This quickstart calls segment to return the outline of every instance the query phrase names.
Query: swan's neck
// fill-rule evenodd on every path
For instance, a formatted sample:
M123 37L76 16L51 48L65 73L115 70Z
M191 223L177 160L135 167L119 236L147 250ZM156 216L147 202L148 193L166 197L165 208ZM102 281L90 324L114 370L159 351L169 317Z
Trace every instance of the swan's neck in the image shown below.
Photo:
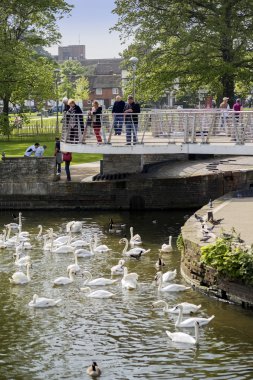
M31 280L30 273L30 265L27 265L27 278L29 282Z
M97 240L98 242L97 234L95 234L94 237L94 241L93 250L95 250L97 246Z
M129 240L125 239L125 246L123 250L123 254L125 254L127 252L128 246L128 241Z
M37 238L38 238L42 235L42 231L43 229L41 225L39 227L39 234L38 232Z
M11 227L9 225L8 230L8 232L6 238L6 240L9 240L11 231Z
M172 236L169 236L169 246L171 246L172 238Z
M196 322L195 327L195 335L196 343L200 342L199 341L199 326Z
M71 269L69 272L69 277L71 281L74 281L73 271Z
M78 265L78 260L77 255L78 254L74 253L75 265Z
M175 326L177 326L181 323L183 315L183 311L182 308L179 308L179 313L177 321L176 320Z
M133 237L133 228L130 228L130 234L132 240Z
M92 274L90 272L86 271L85 272L86 276L87 274L87 278L84 283L84 284L88 284L92 279Z
M159 277L158 290L161 290L163 286L163 283L162 274L160 278Z

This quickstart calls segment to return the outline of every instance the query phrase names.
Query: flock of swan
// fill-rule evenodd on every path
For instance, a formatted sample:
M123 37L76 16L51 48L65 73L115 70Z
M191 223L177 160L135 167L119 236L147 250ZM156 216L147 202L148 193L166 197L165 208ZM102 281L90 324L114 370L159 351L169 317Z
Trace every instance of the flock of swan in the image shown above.
M78 271L83 279L83 284L80 288L80 292L86 296L92 298L105 299L115 297L116 293L103 289L98 289L94 290L94 287L105 287L121 282L122 289L133 290L138 288L139 273L129 272L126 263L127 259L131 259L139 260L141 256L149 253L151 249L145 249L141 247L142 241L141 236L137 234L133 235L133 227L130 228L130 237L129 241L126 237L119 239L119 244L124 246L122 252L122 256L116 265L111 268L111 278L107 277L94 278L91 272L84 270L80 263L80 259L85 258L91 258L99 254L106 254L112 250L106 245L102 244L98 245L98 237L95 233L88 242L82 235L82 222L78 221L72 221L66 224L66 234L59 236L55 233L53 229L49 228L44 235L42 225L38 226L39 232L35 238L40 245L44 252L49 252L53 254L66 254L71 253L74 257L74 263L70 263L66 269L66 274L52 280L52 286L65 286L74 282ZM22 215L20 212L18 223L10 223L6 225L2 235L0 235L0 249L12 249L14 252L14 265L17 269L9 278L10 283L14 285L23 285L32 281L31 273L32 269L32 257L26 253L33 248L30 238L30 233L22 230ZM201 311L201 306L186 302L170 306L163 300L158 300L152 304L152 308L162 308L166 313L177 314L178 317L175 323L175 328L195 328L195 336L182 332L176 331L174 332L166 331L167 336L174 342L179 342L193 344L198 344L199 340L199 328L211 322L215 315L208 318L192 316L188 318L183 317L188 314L197 313ZM172 238L170 235L168 244L162 244L156 265L157 272L154 280L158 290L158 294L166 292L184 292L192 288L181 284L174 283L177 273L176 269L163 272L162 270L164 265L163 255L173 252L172 242ZM57 306L61 303L62 299L54 299L34 294L33 298L28 304L29 307L36 308L44 308ZM93 364L94 369L97 365Z

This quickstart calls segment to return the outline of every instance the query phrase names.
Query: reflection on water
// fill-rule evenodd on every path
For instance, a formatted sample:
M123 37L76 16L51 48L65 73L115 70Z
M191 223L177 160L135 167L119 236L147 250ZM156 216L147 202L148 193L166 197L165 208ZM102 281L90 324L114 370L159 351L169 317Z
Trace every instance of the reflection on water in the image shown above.
M162 243L168 243L169 234L173 236L173 247L184 220L182 212L108 213L81 211L60 211L24 211L23 230L30 231L33 248L29 253L33 260L32 281L24 286L14 286L9 283L9 278L15 270L12 257L14 249L1 250L0 262L1 274L0 289L1 293L0 304L0 379L70 379L87 379L86 369L93 359L97 361L103 373L101 378L110 380L153 379L253 379L252 357L253 349L252 312L207 297L193 290L176 294L163 293L159 295L156 287L153 282L158 251ZM144 248L150 248L151 252L139 260L126 259L129 270L139 273L139 287L133 291L122 290L120 282L104 288L117 294L115 298L102 300L88 298L79 290L85 280L78 274L73 283L65 287L52 287L53 280L57 277L67 275L66 269L69 264L74 262L73 254L53 254L43 251L42 243L34 239L38 232L37 224L42 224L45 229L52 227L57 235L64 234L66 223L72 220L83 220L83 234L88 240L96 231L100 243L108 245L112 249L109 253L97 254L89 259L79 259L79 263L95 277L110 277L110 268L118 262L124 246L118 244L119 240L125 234L129 237L129 227L134 225L134 232L141 235ZM209 316L215 313L215 319L208 325L200 330L200 344L199 348L170 342L164 330L176 331L174 326L177 316L165 314L162 310L152 309L150 304L159 299L165 299L170 305L185 301L202 304L202 316ZM58 307L46 309L29 309L28 304L34 293L51 298L62 298L62 303ZM171 253L163 256L167 266L164 270L178 268L177 283L185 283L180 275L180 256L176 249ZM108 234L108 224L110 217L116 221L127 225L126 232L119 234ZM11 221L11 213L0 213L0 226ZM194 334L194 329L187 329L187 333Z

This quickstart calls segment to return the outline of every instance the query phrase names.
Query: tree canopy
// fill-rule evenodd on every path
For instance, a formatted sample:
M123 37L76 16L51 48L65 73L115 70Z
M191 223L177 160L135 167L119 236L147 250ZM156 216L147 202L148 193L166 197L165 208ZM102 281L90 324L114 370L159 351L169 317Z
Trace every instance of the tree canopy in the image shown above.
M0 53L1 57L0 64L0 99L4 101L3 116L3 126L7 123L8 108L9 102L18 103L31 98L40 101L42 97L52 93L53 77L53 69L54 65L46 56L42 57L39 52L43 48L59 41L60 35L56 24L56 20L69 13L72 7L65 0L1 0L0 5Z
M118 15L118 21L113 29L119 31L122 39L133 38L133 43L123 54L126 61L132 55L138 56L139 60L137 71L137 89L139 98L141 93L150 99L156 99L163 94L165 90L174 89L175 83L179 84L181 90L206 88L218 97L227 96L233 100L235 93L235 87L238 82L250 92L253 79L253 4L252 0L207 0L203 1L195 0L182 1L174 0L115 0L115 8L113 12Z

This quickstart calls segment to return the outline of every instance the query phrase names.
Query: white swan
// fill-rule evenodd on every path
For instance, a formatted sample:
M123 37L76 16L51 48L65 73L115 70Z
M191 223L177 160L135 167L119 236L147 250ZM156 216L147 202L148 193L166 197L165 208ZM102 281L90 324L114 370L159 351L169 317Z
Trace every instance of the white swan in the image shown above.
M187 290L192 288L179 284L171 284L164 287L163 286L162 272L157 272L157 276L156 277L159 285L158 288L159 291L163 291L174 292L183 291Z
M31 281L30 272L31 263L29 261L26 266L27 268L27 274L25 275L22 271L18 271L13 274L11 279L10 277L9 280L12 284L22 285L27 283Z
M93 248L92 244L93 242L92 238L89 243L90 250L89 248L89 250L82 248L76 249L75 252L77 256L77 257L84 258L88 258L92 256L94 256Z
M68 271L73 270L74 272L78 272L82 269L81 268L78 263L78 260L76 252L72 252L74 253L75 264L70 264L67 268L67 272L70 272Z
M170 339L174 342L184 343L193 344L198 344L199 340L199 322L195 321L194 325L195 327L195 338L187 333L177 332L172 333L172 332L166 330L166 333Z
M135 245L143 244L142 243L142 241L140 235L138 234L133 235L133 227L130 227L130 244Z
M18 266L25 266L29 263L31 262L31 257L28 255L21 257L20 256L20 252L19 247L16 247L16 252L15 254L16 258L14 264Z
M6 242L6 238L7 230L5 229L4 228L3 233L1 236L0 243L0 249L3 249L7 247Z
M179 313L178 318L175 324L176 327L183 327L188 328L193 327L195 326L195 322L197 321L201 327L202 326L207 324L216 316L212 315L212 316L208 318L198 317L193 317L182 320L183 314L183 306L179 304L175 307L179 309Z
M90 376L94 378L99 377L101 375L101 371L96 362L93 362L92 365L87 368L86 373Z
M72 268L69 272L69 277L62 277L64 276L56 278L53 282L53 284L57 286L60 285L66 285L72 283L74 281L74 277L73 275L75 272Z
M161 300L154 302L152 305L153 309L155 307L163 306L163 311L166 312L174 314L178 314L179 312L179 308L176 307L179 305L180 305L183 307L182 312L184 314L189 314L198 312L201 307L201 305L197 305L186 302L183 302L177 305L170 308L167 302L163 300Z
M115 294L111 292L101 289L95 291L91 291L91 288L87 287L83 287L85 288L80 288L81 291L85 293L87 293L86 296L92 298L110 298L114 296L115 296Z
M169 253L173 251L172 244L172 236L169 236L169 243L167 244L163 243L165 244L162 244L161 249L158 251L165 253Z
M78 240L71 241L70 244L71 246L75 248L80 247L88 246L89 244L90 243L82 239L78 239Z
M128 251L127 252L128 246L128 239L124 238L121 238L119 242L120 244L125 243L125 246L122 252L123 255L131 257L138 258L142 255L147 253L150 252L150 249L146 250L142 248L138 247L132 248Z
M127 267L124 267L124 275L121 281L122 285L122 289L123 288L130 290L136 289L138 282L138 277L139 277L137 273L128 273L128 271Z
M121 259L122 260L119 260L118 264L112 267L111 270L111 274L114 275L119 275L123 274L124 270L124 268L125 260Z
M83 274L85 276L87 276L87 278L84 283L83 285L94 286L104 286L113 284L119 280L115 280L107 278L102 277L100 278L92 279L92 274L88 271L84 271Z
M45 251L51 251L53 248L53 236L49 233L48 237L47 235L44 235L43 238L44 242L43 249Z
M60 253L58 254L64 253L62 254L74 252L74 247L73 247L69 244L69 240L66 244L63 244L52 249L52 253Z
M82 222L78 221L70 221L72 222L68 222L66 226L66 231L68 232L72 231L71 232L77 233L75 232L80 232L82 229Z
M98 238L97 239L97 234L94 234L94 241L93 252L98 253L104 253L109 251L112 250L108 248L107 245L101 245L97 246L97 242Z
M163 282L170 282L170 281L175 279L177 272L176 268L174 271L168 271L164 273L163 272L162 278Z
M32 301L31 301L27 304L31 307L37 308L41 308L52 307L58 305L61 301L61 299L57 299L57 300L49 298L41 297L40 297L36 294L34 294Z

